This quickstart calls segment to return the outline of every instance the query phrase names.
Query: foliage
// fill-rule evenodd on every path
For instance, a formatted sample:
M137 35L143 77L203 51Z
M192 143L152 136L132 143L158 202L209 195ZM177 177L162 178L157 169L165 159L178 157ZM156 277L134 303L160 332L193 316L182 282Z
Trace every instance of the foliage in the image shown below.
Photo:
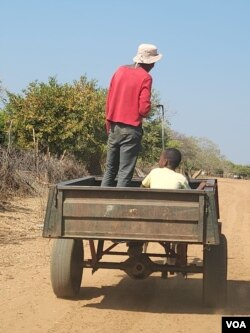
M5 120L5 116L4 112L0 110L0 144L3 144L5 139L5 132L4 128Z
M6 100L0 81L1 102L4 107L0 111L0 143L20 149L36 152L36 156L40 155L55 156L60 160L67 155L84 163L89 173L101 175L105 158L107 136L105 128L105 110L106 89L99 88L95 80L89 80L84 75L72 84L59 84L54 77L49 78L48 83L40 83L36 81L29 84L22 94L14 94L8 91ZM163 147L175 147L181 150L183 157L182 166L190 175L199 169L210 175L227 175L235 173L249 176L249 166L240 166L226 160L220 153L218 146L208 139L191 137L172 131L168 120L159 104L160 98L154 90L152 96L152 108L149 117L145 119L143 125L144 133L142 143L142 149L138 161L140 166L152 167L158 160Z
M234 175L236 175L241 178L250 178L250 165L233 165L233 171Z
M0 140L0 144L3 144L4 140L5 137L4 132L5 115L2 109L0 108ZM3 106L6 101L5 95L5 91L3 87L2 88L2 83L0 80L0 107L1 107L2 104Z
M197 142L200 148L200 152L199 157L201 168L202 170L206 170L207 174L212 175L212 174L216 174L221 169L223 169L223 157L220 152L220 150L217 145L207 138L198 138Z
M60 85L55 78L49 78L48 83L38 83L37 81L30 84L27 89L23 91L24 95L18 95L8 92L9 103L6 105L5 110L9 123L12 122L12 131L16 145L21 148L28 149L32 148L35 144L39 146L39 151L44 152L48 151L53 154L60 156L66 151L76 155L80 159L88 161L94 158L99 160L104 148L106 138L104 128L104 110L106 91L97 87L95 81L88 81L86 77L81 77L79 81L75 81L72 85L66 84Z
M105 154L107 137L105 129L105 109L106 90L97 88L95 81L88 81L86 77L81 77L79 81L75 81L72 85L66 84L60 85L55 78L49 78L48 83L43 83L33 82L23 91L23 95L18 95L8 92L9 101L5 108L5 113L8 121L4 124L6 132L11 123L12 142L18 147L24 149L33 149L36 145L38 150L44 153L49 151L52 154L56 154L59 158L66 151L73 154L80 160L85 162L90 173L95 174L101 174L102 170L101 166L103 158ZM168 122L162 118L159 108L153 107L148 118L144 121L144 134L140 159L150 163L159 158L162 145L162 125L164 124L165 137L164 138L165 144L167 140L167 134L166 130ZM152 99L152 106L158 105L159 100L157 95L153 90Z
M5 89L2 84L1 79L0 82L0 106L5 104L7 100L6 99L6 93Z
M153 163L157 160L158 160L161 152L163 143L162 140L164 140L164 145L166 144L167 140L167 131L165 127L164 132L164 138L162 138L162 125L159 120L160 119L154 119L150 121L145 121L144 124L143 129L144 133L142 141L141 155L141 159L147 162L148 163Z
M159 98L157 94L153 91L152 98L152 109L149 116L144 120L143 125L143 129L144 133L142 141L142 148L140 156L140 165L154 164L158 160L162 150L168 143L169 139L169 131L170 125L166 115L162 114L162 110L155 105L159 105Z
M224 170L224 157L220 153L219 147L210 140L206 138L202 138L188 137L182 134L176 132L172 132L170 144L171 144L177 148L179 148L182 153L183 157L183 162L182 164L185 170L191 175L195 171L200 169L208 175L215 175L217 174L222 175Z

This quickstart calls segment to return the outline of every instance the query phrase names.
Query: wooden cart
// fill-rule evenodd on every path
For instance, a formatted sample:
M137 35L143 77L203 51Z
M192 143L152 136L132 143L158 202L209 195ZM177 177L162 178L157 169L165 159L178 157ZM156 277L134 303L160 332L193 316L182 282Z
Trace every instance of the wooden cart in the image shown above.
M51 261L51 280L53 289L57 297L66 298L74 297L78 294L81 284L83 268L91 268L94 272L99 269L121 269L134 279L144 279L154 272L159 272L163 278L167 278L169 274L181 273L186 276L190 273L203 273L203 298L205 306L222 307L226 304L227 284L227 242L225 237L221 232L221 225L219 221L218 187L216 179L190 180L191 190L161 190L140 188L141 179L133 179L131 187L124 188L108 187L100 187L101 177L86 177L60 183L50 188L42 237L55 238ZM187 250L188 244L196 244L203 247L203 253L202 264L189 264L187 260ZM147 253L146 245L151 242L159 243L163 250L159 253ZM85 259L83 241L89 244L91 257ZM117 251L117 245L124 243L125 251ZM108 260L111 255L113 260ZM114 261L114 257L120 260Z

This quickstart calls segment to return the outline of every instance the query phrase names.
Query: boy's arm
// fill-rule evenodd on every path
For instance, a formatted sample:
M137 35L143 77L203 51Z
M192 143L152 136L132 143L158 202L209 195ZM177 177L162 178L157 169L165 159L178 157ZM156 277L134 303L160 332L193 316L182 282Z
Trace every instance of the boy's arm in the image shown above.
M143 179L142 183L142 187L150 188L151 186L150 187L151 183L151 172Z
M183 185L184 189L191 189L189 185L189 183L186 177L184 177Z

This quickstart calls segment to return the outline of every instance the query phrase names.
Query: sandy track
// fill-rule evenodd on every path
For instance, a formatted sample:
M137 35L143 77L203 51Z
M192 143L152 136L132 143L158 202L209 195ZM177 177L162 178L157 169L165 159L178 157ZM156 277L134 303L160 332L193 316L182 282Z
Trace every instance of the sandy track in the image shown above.
M249 240L250 230L250 181L222 179L219 182L219 194L221 219L223 223L223 230L228 240L229 251L228 270L228 307L223 311L216 312L202 307L201 300L202 279L200 275L190 275L186 281L182 276L172 276L167 280L163 280L156 274L143 281L135 281L126 276L123 272L111 270L99 270L93 276L90 270L84 270L81 292L77 300L62 300L55 297L51 289L49 265L52 242L41 237L45 203L44 199L37 198L21 200L17 200L11 205L3 204L0 210L0 332L10 333L33 333L37 332L48 333L78 332L101 333L116 331L121 332L194 332L221 332L221 318L223 314L230 315L250 315L250 244ZM190 260L197 255L197 247L190 250Z

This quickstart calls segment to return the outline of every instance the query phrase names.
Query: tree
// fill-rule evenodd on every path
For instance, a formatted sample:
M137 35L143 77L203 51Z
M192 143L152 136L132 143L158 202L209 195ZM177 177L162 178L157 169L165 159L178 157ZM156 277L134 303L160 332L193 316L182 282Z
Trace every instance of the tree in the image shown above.
M3 112L2 107L6 102L5 90L2 85L2 83L0 80L0 144L3 144L5 139L5 131L4 129L5 117L4 110Z
M201 165L201 168L207 172L207 174L211 175L215 175L217 174L219 170L223 170L223 156L221 155L219 147L209 139L207 138L199 138L199 139L198 143L201 151L198 157L199 157Z
M224 172L224 168L225 158L221 155L220 150L217 145L207 138L203 138L189 137L182 134L176 132L172 132L171 139L169 143L180 149L182 153L183 157L183 162L182 164L184 168L190 176L195 170L203 170L206 174L213 175L222 176Z
M191 175L195 170L197 170L201 169L201 162L199 158L199 156L201 153L201 149L199 146L197 139L194 137L189 137L183 134L176 132L172 131L171 134L171 139L169 142L169 147L174 147L180 150L182 154L182 163L181 165L187 174Z
M54 77L49 78L48 83L40 83L36 81L29 84L22 94L14 94L8 91L8 97L9 101L4 110L7 117L6 128L12 123L12 134L15 144L22 149L31 149L36 144L40 152L55 154L59 157L66 151L74 154L79 160L84 161L89 172L93 174L102 174L101 164L106 150L107 135L105 129L105 110L106 90L97 87L97 82L93 80L90 81L84 76L72 84L59 84ZM161 151L162 143L161 130L162 132L162 121L164 121L165 131L165 141L167 141L167 131L168 121L162 119L159 109L155 105L159 104L159 98L153 90L152 97L152 110L149 116L144 123L144 134L140 159L144 161L152 162L158 158Z
M167 115L162 116L162 110L158 107L160 99L157 93L153 89L152 96L152 108L150 113L148 117L144 119L143 124L143 128L144 134L142 140L142 149L139 160L140 160L140 164L144 167L149 164L151 165L157 162L161 153L163 145L165 147L169 140L170 124L166 116Z
M16 145L22 148L27 149L33 147L35 141L38 145L41 152L49 152L60 156L66 151L74 154L80 159L85 161L89 172L101 172L100 160L103 152L106 139L104 128L104 110L106 90L98 88L95 80L88 81L83 75L79 81L75 81L72 85L66 84L60 85L55 78L49 78L48 83L39 83L36 81L30 84L27 89L23 91L23 95L18 95L8 92L9 101L5 107L5 111L8 120L12 122L12 129Z
M250 166L248 165L233 165L233 173L237 175L242 178L246 179L250 178Z
M4 125L4 112L0 110L0 144L3 144L5 140Z

